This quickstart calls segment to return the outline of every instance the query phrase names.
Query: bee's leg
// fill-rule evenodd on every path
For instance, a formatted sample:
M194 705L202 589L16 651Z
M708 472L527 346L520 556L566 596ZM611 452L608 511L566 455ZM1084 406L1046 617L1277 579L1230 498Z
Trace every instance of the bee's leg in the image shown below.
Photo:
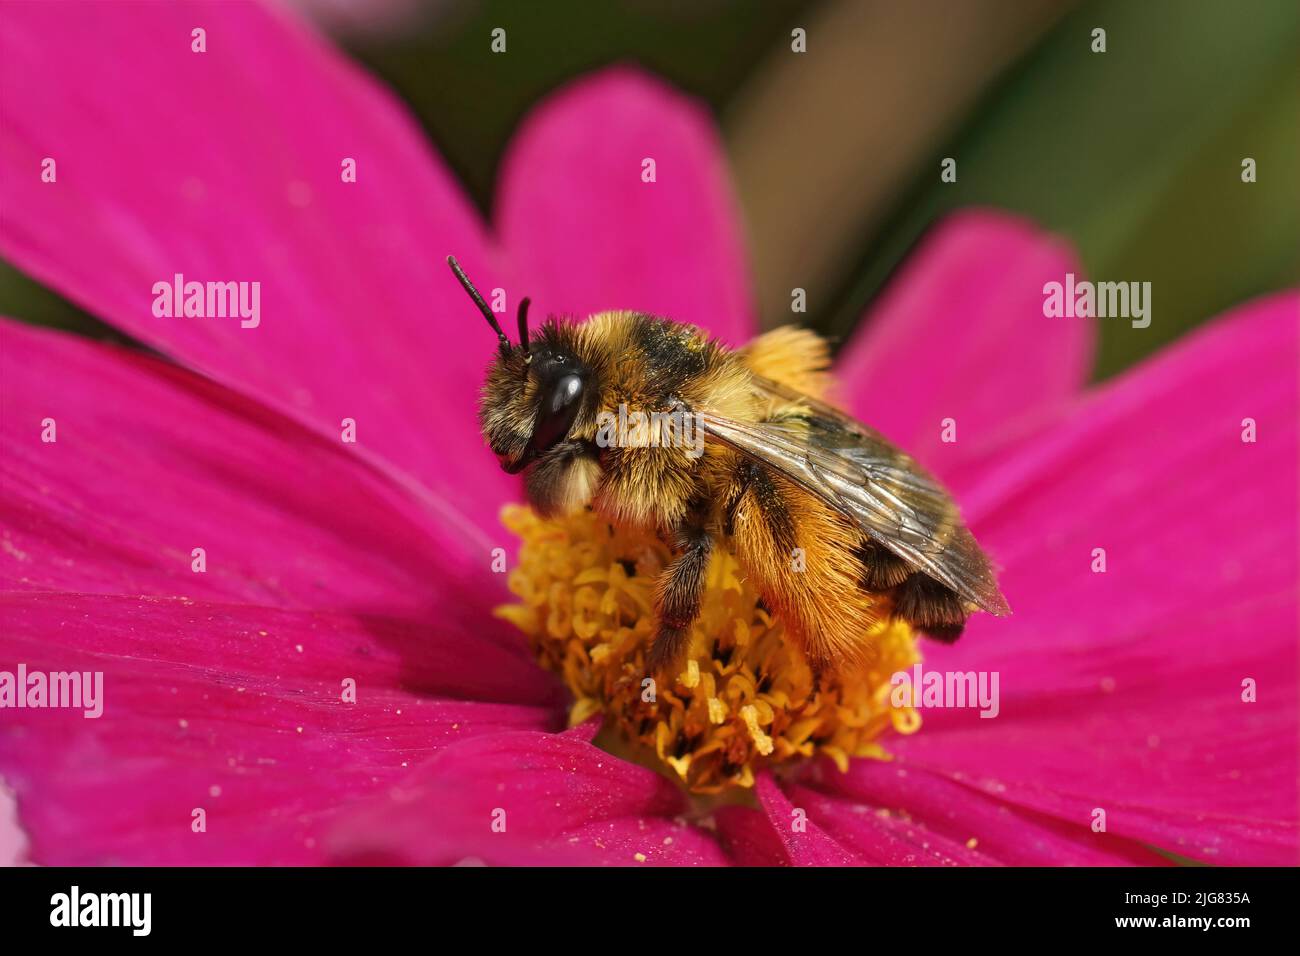
M757 472L757 466L746 460L741 460L738 465L734 474L731 494L722 511L723 515L723 534L729 538L734 535L736 513Z
M658 579L656 591L657 630L646 662L651 673L662 673L678 662L687 642L691 625L699 614L706 578L706 572L714 540L707 529L702 507L692 510L672 534L672 543L679 554Z

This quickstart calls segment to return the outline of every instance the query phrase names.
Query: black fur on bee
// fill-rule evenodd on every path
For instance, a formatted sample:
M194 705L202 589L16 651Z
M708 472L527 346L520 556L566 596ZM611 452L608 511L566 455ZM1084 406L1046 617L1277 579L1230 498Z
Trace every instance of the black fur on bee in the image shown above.
M911 572L911 568L906 561L883 546L873 542L867 542L854 553L862 566L861 582L864 589L873 592L887 591L900 585L905 581Z
M952 590L924 573L914 572L895 590L895 615L906 621L923 634L944 643L953 643L963 633L967 612L958 594Z

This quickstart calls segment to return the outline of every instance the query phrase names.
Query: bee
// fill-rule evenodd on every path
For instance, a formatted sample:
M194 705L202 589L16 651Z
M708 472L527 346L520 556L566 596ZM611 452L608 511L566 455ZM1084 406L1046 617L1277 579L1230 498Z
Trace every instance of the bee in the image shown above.
M447 258L453 272L499 339L478 406L482 433L506 473L524 473L525 496L539 515L554 516L589 507L616 525L652 529L669 545L674 557L655 584L656 631L646 659L652 673L664 673L680 663L701 604L713 549L727 547L818 674L856 666L871 659L870 627L890 617L902 619L923 635L946 643L958 639L971 612L1010 613L989 560L963 522L951 496L903 451L823 398L830 353L824 341L809 331L785 327L764 334L739 351L725 347L694 327L640 312L606 310L580 324L551 318L530 336L525 298L518 309L519 342L512 345L484 300L452 256ZM617 409L631 409L661 423L693 421L703 436L702 448L683 441L611 440L606 426Z

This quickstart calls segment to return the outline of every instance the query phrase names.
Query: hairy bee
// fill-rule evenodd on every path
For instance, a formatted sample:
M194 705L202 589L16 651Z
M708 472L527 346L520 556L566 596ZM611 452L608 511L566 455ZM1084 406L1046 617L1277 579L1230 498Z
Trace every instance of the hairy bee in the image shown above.
M990 564L942 487L881 435L823 401L818 395L829 359L825 343L811 332L788 328L774 330L733 352L693 327L634 311L601 312L580 325L550 319L529 336L526 298L518 308L519 344L513 346L471 282L450 256L451 268L499 338L480 400L482 433L507 473L524 472L527 500L544 516L590 507L613 522L655 529L676 553L656 588L657 631L647 660L656 673L679 661L701 602L712 548L728 546L818 672L860 662L871 656L866 630L884 614L901 618L930 638L950 643L961 634L968 614L979 608L1000 616L1009 612ZM628 409L657 424L635 436L610 432L616 411L626 419ZM704 443L669 440L672 422L696 424Z

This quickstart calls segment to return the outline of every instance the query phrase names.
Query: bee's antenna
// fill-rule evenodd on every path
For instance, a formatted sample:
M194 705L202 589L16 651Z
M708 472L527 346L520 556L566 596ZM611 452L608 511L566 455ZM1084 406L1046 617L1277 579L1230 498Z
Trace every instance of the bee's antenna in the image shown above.
M518 309L518 327L520 342L524 352L526 362L531 361L531 356L529 352L529 340L527 320L527 314L530 303L530 299L527 296L520 301Z
M502 351L507 351L511 348L510 343L494 315L478 291L461 268L454 256L448 255L447 262L457 279L476 305L498 337ZM525 341L525 352L527 347Z

